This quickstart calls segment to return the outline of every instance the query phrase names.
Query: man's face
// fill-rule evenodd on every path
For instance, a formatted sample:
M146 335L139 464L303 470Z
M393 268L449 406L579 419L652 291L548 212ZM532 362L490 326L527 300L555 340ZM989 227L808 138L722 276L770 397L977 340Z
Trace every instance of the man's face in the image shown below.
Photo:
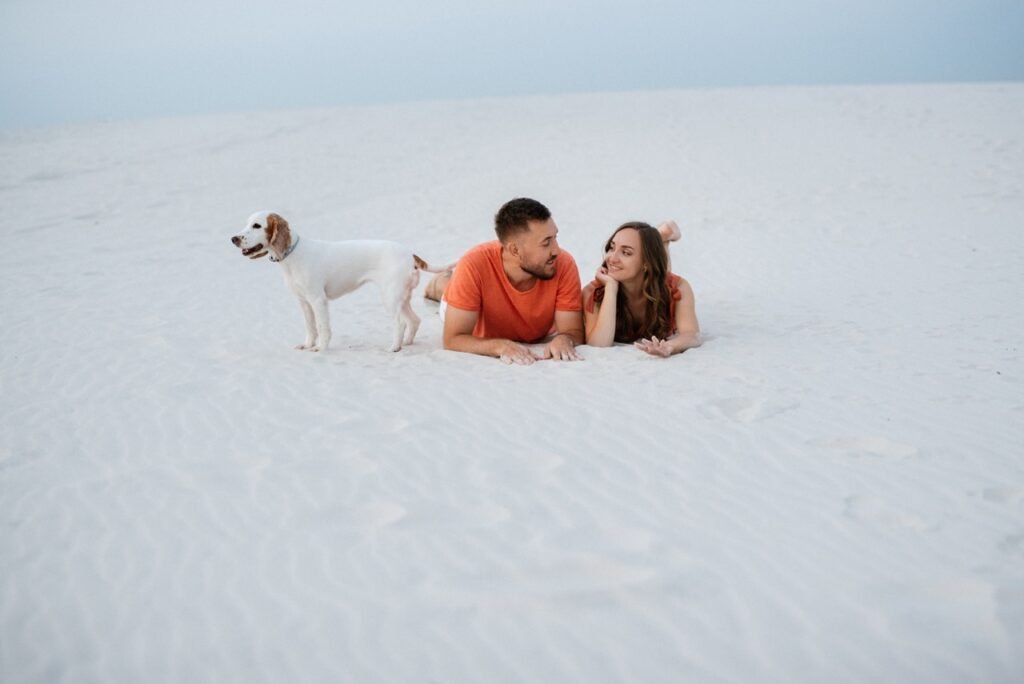
M558 229L552 218L545 221L528 221L529 231L519 234L515 240L518 250L520 268L531 275L542 280L549 280L556 275L555 261L560 252L557 240Z

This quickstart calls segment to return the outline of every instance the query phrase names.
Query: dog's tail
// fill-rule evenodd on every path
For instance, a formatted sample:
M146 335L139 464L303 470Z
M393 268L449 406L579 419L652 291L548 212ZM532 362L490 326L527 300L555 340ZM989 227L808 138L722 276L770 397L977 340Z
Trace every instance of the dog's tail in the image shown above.
M457 261L447 265L439 267L433 267L417 255L413 254L414 265L417 270L426 271L432 273L440 273L452 270L458 262Z

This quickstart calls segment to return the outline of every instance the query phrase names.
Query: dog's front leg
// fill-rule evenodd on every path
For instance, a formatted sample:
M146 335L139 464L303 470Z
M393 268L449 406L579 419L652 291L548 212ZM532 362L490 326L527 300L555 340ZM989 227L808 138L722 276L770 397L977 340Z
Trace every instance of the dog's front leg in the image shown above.
M315 315L316 333L316 344L312 347L312 351L319 351L326 350L331 338L330 321L328 307L328 301L325 296L314 300L310 304Z
M300 350L311 350L315 347L317 339L316 321L313 308L305 298L299 297L298 301L304 317L305 327L305 342L294 347Z

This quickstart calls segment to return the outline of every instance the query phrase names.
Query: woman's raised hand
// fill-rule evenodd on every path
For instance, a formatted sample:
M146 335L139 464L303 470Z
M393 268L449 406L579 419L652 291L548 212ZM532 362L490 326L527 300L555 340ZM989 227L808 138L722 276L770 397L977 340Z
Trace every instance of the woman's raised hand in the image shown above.
M607 288L610 285L614 284L616 287L619 282L609 275L608 268L602 265L597 271L595 275L595 279Z

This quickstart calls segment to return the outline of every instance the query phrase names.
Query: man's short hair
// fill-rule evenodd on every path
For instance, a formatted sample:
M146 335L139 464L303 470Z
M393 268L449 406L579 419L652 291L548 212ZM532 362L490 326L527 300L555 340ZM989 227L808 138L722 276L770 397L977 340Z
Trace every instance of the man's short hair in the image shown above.
M545 222L551 218L551 212L542 204L535 200L527 198L518 198L509 201L500 208L495 217L495 231L498 238L503 244L516 235L529 229L528 221Z

